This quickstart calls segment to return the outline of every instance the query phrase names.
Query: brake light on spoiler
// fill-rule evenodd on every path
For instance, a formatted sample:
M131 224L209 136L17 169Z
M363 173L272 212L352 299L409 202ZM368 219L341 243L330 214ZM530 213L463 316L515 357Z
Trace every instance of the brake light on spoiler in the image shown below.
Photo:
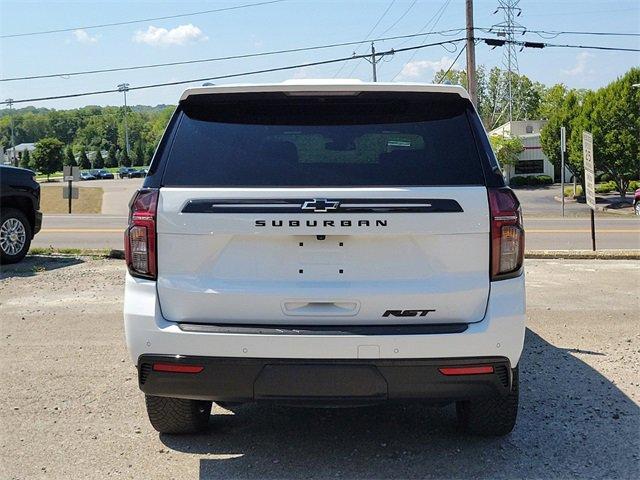
M489 202L491 219L491 280L494 281L518 276L523 263L524 251L524 231L520 204L514 192L507 187L488 189Z
M157 279L156 234L156 216L158 197L158 189L140 189L134 196L130 204L129 224L125 232L125 258L129 273L133 276L152 279Z

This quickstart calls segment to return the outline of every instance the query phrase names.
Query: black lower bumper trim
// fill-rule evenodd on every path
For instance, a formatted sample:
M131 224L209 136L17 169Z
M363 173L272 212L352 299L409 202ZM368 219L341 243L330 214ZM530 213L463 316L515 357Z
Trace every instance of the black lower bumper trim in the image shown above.
M179 323L179 328L184 331L204 333L209 333L271 335L364 335L370 336L387 335L426 335L463 333L469 326L465 323L430 324L378 325L286 325L228 324L213 324Z
M402 400L449 401L503 395L509 393L511 380L511 367L508 359L499 357L453 359L368 360L330 360L191 357L156 355L142 355L138 360L139 386L143 392L151 395L226 402L276 401L286 403L316 403L325 404L378 402L388 400ZM440 373L439 368L481 364L493 366L494 373L456 376L447 376ZM152 369L155 362L204 366L200 373L159 372Z

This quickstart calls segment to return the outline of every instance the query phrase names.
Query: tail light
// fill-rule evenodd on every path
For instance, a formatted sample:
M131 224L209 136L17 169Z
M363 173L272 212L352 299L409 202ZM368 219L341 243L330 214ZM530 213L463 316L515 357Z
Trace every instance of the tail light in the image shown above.
M500 188L490 188L488 191L491 220L491 281L514 277L518 275L523 264L524 250L524 232L520 204L516 196L512 190L506 187Z
M129 225L125 232L125 256L128 269L131 275L141 277L153 279L157 278L156 243L156 216L158 193L158 189L141 189L135 195L130 204Z

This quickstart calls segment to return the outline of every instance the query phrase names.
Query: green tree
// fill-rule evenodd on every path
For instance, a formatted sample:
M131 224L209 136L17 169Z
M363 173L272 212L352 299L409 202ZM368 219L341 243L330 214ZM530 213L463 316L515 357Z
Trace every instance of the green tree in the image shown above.
M519 161L519 154L524 151L524 146L520 137L508 137L496 135L491 135L489 139L495 154L501 166L513 166Z
M593 135L595 169L609 174L615 182L620 195L624 198L630 181L638 177L640 169L640 110L640 90L632 85L640 83L640 68L632 68L623 76L603 88L586 96L580 113L574 121L570 142L570 154L582 158L582 131L590 131Z
M20 155L20 159L19 166L23 168L30 168L30 160L31 162L29 150L28 151L27 149L23 151L21 157Z
M79 161L78 161L80 169L90 169L91 167L91 163L87 155L87 153L85 147L82 147L82 148L79 155Z
M66 148L65 153L65 157L64 164L66 165L75 166L77 165L73 151L73 149L71 145L70 145Z
M99 169L104 168L104 159L101 152L100 148L98 148L96 152L95 158L94 161L94 168Z
M145 162L145 156L144 149L143 145L141 141L140 141L136 143L133 154L133 166L143 166Z
M560 127L565 126L568 148L571 140L574 122L581 110L581 104L584 93L574 90L567 90L556 86L551 89L554 93L543 102L545 115L548 115L548 121L541 131L541 144L543 152L555 166L560 166L561 162L560 145ZM568 149L565 161L567 166L579 180L583 180L582 150L578 152L574 149Z
M64 144L56 138L50 137L46 137L36 142L31 161L31 167L38 172L47 175L47 181L49 178L50 174L61 170L63 162L63 154Z
M477 109L486 128L490 130L508 121L509 117L508 84L509 76L507 71L495 67L487 72L484 66L480 66L476 71L478 104ZM513 98L512 119L517 120L538 118L542 98L545 92L544 85L532 81L524 75L512 74L512 92ZM445 81L452 84L458 84L467 88L466 72L462 70L451 70L447 72L440 70L434 76L434 83Z
M123 150L122 151L121 156L120 165L126 167L130 167L131 165L131 160L125 149Z
M117 167L118 163L116 156L116 149L113 145L109 148L106 162L106 166L109 167Z

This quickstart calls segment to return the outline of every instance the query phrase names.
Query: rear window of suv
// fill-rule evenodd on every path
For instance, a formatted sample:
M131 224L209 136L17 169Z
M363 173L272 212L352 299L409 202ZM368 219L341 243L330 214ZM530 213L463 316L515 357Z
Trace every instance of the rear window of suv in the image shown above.
M468 117L469 102L455 94L377 93L354 95L308 96L289 96L285 94L233 94L195 95L182 102L174 127L175 135L167 156L162 182L166 186L250 187L389 186L484 185L482 168Z

